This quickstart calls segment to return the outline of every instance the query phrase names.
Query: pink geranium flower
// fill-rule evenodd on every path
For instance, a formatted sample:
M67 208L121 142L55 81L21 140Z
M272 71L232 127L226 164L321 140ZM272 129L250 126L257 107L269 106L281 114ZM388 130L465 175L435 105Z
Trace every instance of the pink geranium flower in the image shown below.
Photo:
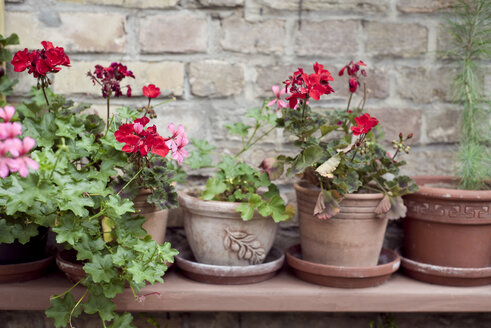
M184 158L188 155L186 150L182 148L187 145L189 141L186 137L185 131L183 125L178 125L177 130L174 123L170 123L168 127L169 132L173 135L168 139L166 140L166 144L172 151L172 157L180 163L182 162Z
M16 122L7 122L5 123L0 123L0 140L11 139L9 138L14 138L22 133L22 125Z
M286 93L285 88L279 88L281 87L277 85L273 85L275 86L272 86L272 90L275 95L276 98L274 99L266 105L269 107L273 106L275 103L277 106L277 111L281 110L283 108L287 107L287 105L285 101L281 99L281 95L285 94Z
M9 122L15 113L15 108L7 105L2 109L0 106L0 119L1 117L4 121L5 122Z
M15 158L11 159L9 164L11 172L18 172L22 178L28 175L29 171L28 167L36 171L39 167L38 163L32 159L27 155L30 150L35 146L35 140L29 137L25 137L22 141L19 139L11 139L7 142L4 143L9 145L7 146L8 150Z

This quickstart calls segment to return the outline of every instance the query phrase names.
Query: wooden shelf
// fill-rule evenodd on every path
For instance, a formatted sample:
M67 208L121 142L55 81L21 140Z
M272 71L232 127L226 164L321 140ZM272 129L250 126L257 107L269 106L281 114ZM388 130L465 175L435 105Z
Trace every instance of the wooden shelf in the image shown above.
M148 296L143 303L136 302L129 289L115 299L118 310L139 312L140 311L226 311L249 312L281 312L285 311L308 312L491 312L491 286L475 287L451 287L432 285L416 281L397 273L386 283L378 287L359 289L342 289L319 286L299 280L285 269L272 279L258 284L230 286L204 284L187 279L173 268L164 277L165 283L145 287L140 294L160 292L160 296L154 295ZM0 284L0 310L45 310L49 305L49 296L65 292L72 285L61 272L54 272L42 278L22 283ZM81 296L84 291L82 287L76 287L74 293Z

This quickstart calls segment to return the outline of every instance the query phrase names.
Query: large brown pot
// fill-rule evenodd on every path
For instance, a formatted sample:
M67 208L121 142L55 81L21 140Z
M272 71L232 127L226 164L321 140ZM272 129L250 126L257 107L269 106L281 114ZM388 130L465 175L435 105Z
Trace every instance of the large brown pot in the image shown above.
M454 185L457 180L456 178L441 176L418 176L413 178L419 187L419 191L403 198L408 209L406 217L403 221L404 237L404 255L408 258L415 261L444 267L467 268L480 268L491 267L491 190L459 190L432 186L432 184L441 184Z
M135 198L133 201L134 203L134 207L138 214L144 216L146 220L142 227L146 230L149 235L151 235L153 240L160 244L164 244L165 237L169 210L160 210L155 206L151 204L147 203L147 197L152 193L148 190L141 190L139 194Z
M303 260L329 265L342 266L376 266L382 248L387 222L385 215L377 215L374 211L384 197L382 193L370 194L346 194L340 203L341 209L339 213L330 219L322 220L313 216L314 209L320 190L303 181L293 185L296 191L300 232L300 240Z
M197 261L201 263L216 265L243 266L262 263L273 245L277 229L277 225L271 217L262 217L256 212L250 221L242 221L240 213L235 210L240 203L235 202L205 201L184 192L179 192L179 203L183 210L184 226L188 243Z

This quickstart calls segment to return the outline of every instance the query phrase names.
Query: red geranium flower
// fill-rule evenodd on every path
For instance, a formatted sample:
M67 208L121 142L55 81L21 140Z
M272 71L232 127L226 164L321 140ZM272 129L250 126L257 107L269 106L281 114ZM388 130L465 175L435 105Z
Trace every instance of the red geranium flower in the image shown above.
M161 94L160 89L153 84L149 84L148 86L144 86L142 89L144 96L145 96L149 98L156 98Z
M48 41L42 41L43 49L31 51L30 53L27 48L16 53L11 62L14 67L14 72L21 72L28 69L28 73L33 75L36 78L43 76L50 72L55 73L61 70L60 65L70 67L70 61L68 57L65 53L63 47L54 47L52 43Z
M150 152L160 156L164 157L169 153L169 148L166 144L165 139L158 135L155 125L152 126L146 129L143 128L148 124L149 120L146 116L141 118L137 119L132 123L126 124L122 124L115 133L116 140L121 143L125 143L122 150L127 153L135 153L139 152L141 156L146 156Z
M356 122L355 126L351 126L351 129L353 133L353 135L357 136L361 134L365 134L371 131L371 129L377 125L378 124L378 120L374 117L369 117L371 116L367 113L364 114L354 118L355 122Z
M109 67L104 67L100 65L96 65L94 72L88 72L88 76L92 79L94 86L97 82L97 84L101 85L102 94L104 98L115 96L115 97L119 97L123 95L120 83L124 78L128 77L135 78L134 74L130 71L125 66L120 63L113 62ZM131 87L127 85L122 87L127 87L126 95L131 98Z

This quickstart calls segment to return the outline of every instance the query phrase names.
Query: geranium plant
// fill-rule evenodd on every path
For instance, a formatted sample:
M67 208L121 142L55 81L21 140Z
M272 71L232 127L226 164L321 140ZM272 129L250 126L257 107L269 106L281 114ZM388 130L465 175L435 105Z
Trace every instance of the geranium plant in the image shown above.
M346 109L329 111L322 114L311 110L310 103L334 92L329 83L334 79L328 70L318 63L313 64L314 73L308 74L300 68L283 83L288 106L281 106L282 117L278 119L278 126L297 137L293 144L301 150L297 155L289 157L281 155L274 159L268 159L261 163L272 179L279 177L287 166L287 176L301 175L313 185L321 188L314 214L321 219L327 219L337 214L340 209L339 203L345 194L365 192L381 192L386 196L378 207L380 214L390 209L388 218L397 218L405 215L405 208L400 196L416 191L417 187L409 177L399 175L399 168L406 163L395 159L402 152L410 152L406 143L413 135L402 136L402 132L397 140L393 140L394 154L387 152L377 141L374 130L380 122L376 119L363 111L366 100L365 63L360 61L349 63L340 70L339 75L349 75L348 86L350 93ZM362 88L363 96L357 108L352 108L353 94ZM278 104L281 96L278 92Z
M222 155L221 161L213 165L210 154L215 148L204 140L192 140L192 144L195 148L187 162L191 168L196 169L207 167L216 169L216 174L208 179L206 186L201 195L201 199L231 202L241 202L237 209L241 214L241 218L246 221L251 219L256 209L260 215L266 217L271 216L275 222L291 219L295 212L293 206L286 206L284 201L281 197L278 187L270 181L267 173L246 163L240 156L249 149L272 132L276 127L277 112L270 110L265 102L261 108L251 109L246 116L254 121L251 126L240 122L232 124L226 126L230 134L241 136L242 148L234 155Z
M172 136L166 140L157 133L155 126L145 127L150 119L138 111L123 106L108 121L107 127L99 116L85 112L88 104L75 104L52 92L47 86L50 82L49 73L56 73L63 65L68 66L69 60L62 48L53 46L50 42L43 42L43 49L32 51L25 50L17 53L12 63L17 71L27 70L39 80L38 89L33 89L30 100L17 107L18 118L23 127L22 149L10 146L1 159L22 158L24 163L36 167L26 156L28 148L33 147L31 157L40 167L23 178L24 172L20 165L6 166L14 173L1 180L0 189L1 204L5 215L50 228L55 232L57 242L76 251L77 260L82 261L86 277L75 284L84 286L85 291L81 298L75 299L70 291L51 297L51 306L46 312L47 316L53 318L56 327L72 326L71 320L82 312L99 314L104 327L131 327L132 316L128 313L120 314L115 312L115 304L110 300L124 290L126 283L132 289L136 301L141 301L142 297L135 294L147 283L163 282L162 277L167 269L166 262L173 262L173 256L177 253L168 242L161 245L154 242L142 227L145 218L134 213L133 202L121 196L132 182L141 178L145 170L140 166L126 183L115 190L114 185L119 173L127 169L128 163L146 165L153 160L152 156L163 159L170 152L166 142L176 139ZM11 117L12 110L4 107L4 116ZM124 120L132 122L119 125Z

